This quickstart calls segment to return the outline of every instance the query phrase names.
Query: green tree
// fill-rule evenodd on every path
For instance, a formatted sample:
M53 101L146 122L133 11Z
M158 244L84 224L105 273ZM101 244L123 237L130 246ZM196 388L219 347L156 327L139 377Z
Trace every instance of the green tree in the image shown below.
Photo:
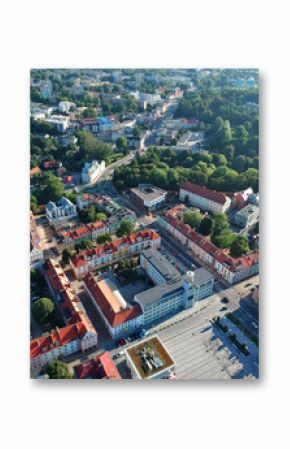
M238 236L232 243L230 248L230 252L231 256L235 258L240 257L249 253L250 248L249 247L248 239L246 237L242 236Z
M62 253L62 260L66 265L69 261L71 257L72 258L74 254L74 251L72 249L66 248L65 248Z
M55 306L52 300L48 298L41 298L35 302L32 306L32 312L33 316L37 322L41 324L45 324L49 323L52 317L55 310Z
M96 220L98 220L103 221L107 219L105 218L107 218L105 213L103 212L99 212L96 214L96 218L95 216Z
M199 231L202 235L206 236L211 234L213 230L213 220L211 217L207 216L205 216L202 220L199 226Z
M224 229L219 235L212 235L212 242L217 246L222 249L229 249L231 246L236 237L236 234L232 232L232 231L228 229Z
M48 172L43 175L43 178L44 188L42 192L41 198L44 203L46 203L50 201L56 201L60 199L64 194L64 186L61 180L52 173Z
M127 138L125 136L121 136L119 137L118 137L116 141L116 145L119 151L120 149L121 151L127 148Z
M213 233L214 235L218 235L225 229L229 226L226 213L219 212L217 213L215 213L213 217L214 222Z
M183 214L183 219L184 223L188 224L192 229L197 228L200 224L202 220L202 213L201 215L198 211L194 211L188 211Z
M106 242L110 242L112 239L110 235L111 234L106 233L104 234L103 234L96 239L98 244L102 244Z
M92 108L89 107L87 108L83 111L83 117L86 118L94 118L96 115L96 111Z
M78 242L76 243L75 248L77 251L93 249L94 247L94 245L92 241L87 239L82 240L84 241Z
M72 379L73 375L69 367L66 363L59 361L52 361L54 362L49 362L46 366L45 373L48 375L49 379Z
M130 235L132 232L134 228L134 225L132 221L130 220L123 220L120 225L116 233L117 236L120 237L124 236L125 235Z

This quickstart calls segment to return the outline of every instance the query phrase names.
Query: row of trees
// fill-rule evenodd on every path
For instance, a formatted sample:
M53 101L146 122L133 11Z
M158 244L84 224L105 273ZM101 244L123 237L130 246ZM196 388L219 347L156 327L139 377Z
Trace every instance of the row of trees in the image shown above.
M146 182L154 184L162 188L170 190L178 190L179 186L182 182L188 181L220 191L236 191L251 186L256 191L258 190L259 178L258 169L253 167L248 168L246 162L238 168L246 168L245 170L240 172L231 168L225 155L221 154L210 154L205 152L198 154L192 154L187 151L176 154L170 149L165 150L151 146L143 156L138 156L130 165L117 168L114 173L114 183L119 190L123 190L126 188L136 187L139 183ZM250 164L255 165L256 161L251 160Z
M217 246L222 249L230 249L230 255L235 258L246 254L250 251L248 240L246 237L237 235L237 234L230 230L226 214L222 213L216 213L211 216L207 215L203 216L198 210L189 210L183 214L183 219L184 223L188 224L191 228L195 229L204 236L211 236L211 241Z

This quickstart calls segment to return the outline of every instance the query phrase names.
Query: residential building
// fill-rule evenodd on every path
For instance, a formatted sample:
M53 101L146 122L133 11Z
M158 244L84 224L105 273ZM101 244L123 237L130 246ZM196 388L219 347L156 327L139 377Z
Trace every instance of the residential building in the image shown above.
M250 227L257 223L257 222L259 218L259 207L253 204L248 204L235 214L235 216L234 221L237 227L243 228Z
M100 236L104 234L112 234L116 232L120 225L122 221L126 220L130 220L135 222L135 213L125 208L120 210L119 210L113 215L105 220L99 220L93 223L90 223L86 225L78 226L72 229L68 230L62 230L56 233L56 243L60 243L66 246L76 243L85 239L94 240Z
M76 206L68 199L64 197L60 197L62 198L56 203L55 203L51 201L46 205L46 215L50 223L54 224L55 223L59 221L68 220L77 217L77 213Z
M134 188L130 189L130 199L139 209L143 209L149 213L159 209L163 207L166 199L167 192L150 184L139 184L138 188Z
M121 70L117 70L112 73L112 78L115 83L117 83L121 82L123 78L122 76L122 72Z
M132 379L136 380L163 379L171 379L175 377L175 362L165 346L158 336L153 336L127 348L125 352L127 366L131 373Z
M120 380L121 378L120 374L116 366L113 361L109 352L103 352L102 354L93 357L89 359L74 367L75 379L99 379Z
M50 117L45 119L45 122L53 124L57 131L64 133L70 125L70 119L68 116L56 115L51 115Z
M142 324L142 314L140 306L137 303L132 305L127 303L114 283L108 278L96 281L90 272L84 279L84 288L97 312L104 323L108 331L113 339L117 339L132 334L141 328Z
M43 170L47 171L50 170L59 170L62 166L62 162L60 161L44 161L42 164Z
M67 356L79 351L83 352L97 345L98 341L98 337L96 332L90 321L82 304L75 292L69 280L58 262L52 259L47 259L43 266L43 273L55 304L59 311L65 323L65 327L51 331L50 333L35 339L31 340L30 346L31 356L31 369L39 369L45 365L61 356Z
M155 93L150 94L141 92L139 94L139 100L143 102L146 102L147 104L154 105L159 102L161 101L161 95L159 94L153 94Z
M179 197L182 202L188 202L192 206L194 206L200 209L214 213L219 212L226 212L230 208L231 202L230 198L223 194L189 182L186 182L180 185Z
M44 99L50 99L52 95L53 90L52 83L50 80L44 80L39 83L39 87L41 95L43 98Z
M30 213L30 265L32 266L39 263L43 261L44 257L43 251L41 246L40 243L41 239L37 229L37 227L34 215L33 214L31 210Z
M188 225L184 224L181 217L184 206L180 205L166 211L157 217L158 224L177 239L183 245L191 250L194 255L211 267L222 277L231 284L259 273L259 251L257 250L247 255L235 259L216 246L209 240L194 230Z
M58 104L58 108L59 112L64 113L69 113L70 109L75 108L76 106L76 104L68 101L63 101Z
M41 173L41 169L39 167L35 167L31 169L30 170L30 177L32 177L36 175Z
M99 245L92 249L83 251L73 257L70 262L71 267L74 274L77 279L84 277L89 272L97 269L103 266L109 265L129 256L136 254L145 249L151 247L155 248L160 247L161 240L159 235L154 231L150 229L147 229L106 243L102 245Z
M143 324L145 327L158 322L182 310L191 307L197 301L211 295L213 291L214 278L208 271L203 268L199 268L194 272L189 272L178 279L170 281L166 284L161 282L154 276L151 278L158 282L156 286L135 295L134 299L141 307L143 314Z
M98 161L94 160L91 162L86 162L84 166L82 172L82 180L84 184L90 184L92 183L104 172L105 168L105 161L101 161L100 164Z
M88 331L84 323L80 322L59 329L53 330L52 332L30 341L30 349L31 369L39 369L43 367L48 363L57 359L61 356L66 357L79 351L84 352L97 344L97 336Z

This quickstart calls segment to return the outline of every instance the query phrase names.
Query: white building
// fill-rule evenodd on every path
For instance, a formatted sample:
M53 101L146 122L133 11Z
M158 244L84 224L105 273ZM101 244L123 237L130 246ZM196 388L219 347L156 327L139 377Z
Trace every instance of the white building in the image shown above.
M58 104L58 108L59 112L63 113L67 113L69 112L71 108L76 106L75 103L74 103L67 101L63 101Z
M214 213L221 212L226 212L230 208L231 202L230 198L223 194L189 182L181 184L179 195L180 200L184 202L188 202L192 206L194 206L200 209Z
M85 164L82 171L82 180L84 184L89 184L93 183L96 179L98 177L104 172L105 168L105 161L101 161L100 164L98 161L94 160L94 161L86 163Z
M51 201L46 205L46 215L49 221L52 223L56 222L60 220L67 220L73 218L77 216L77 210L75 205L68 199L64 197L63 197L56 203L55 203Z
M141 102L145 102L148 104L153 105L161 101L161 95L159 94L151 94L140 92L139 95L139 100L143 101Z
M58 131L63 133L64 132L65 132L70 125L70 121L69 117L60 115L53 115L48 118L45 121L54 125L57 130Z

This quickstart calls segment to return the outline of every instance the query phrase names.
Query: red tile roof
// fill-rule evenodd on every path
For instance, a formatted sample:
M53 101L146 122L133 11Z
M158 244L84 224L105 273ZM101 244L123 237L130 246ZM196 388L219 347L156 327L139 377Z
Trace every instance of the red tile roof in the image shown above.
M103 314L112 327L116 327L125 322L135 318L142 314L142 311L139 305L140 304L132 306L128 305L128 308L116 312L113 310L108 298L106 296L103 289L100 288L99 283L102 281L96 281L93 276L89 273L84 277L84 282L96 302L101 310Z
M97 356L78 365L74 368L76 375L77 379L87 379L89 378L94 379L98 378L107 379L113 379L117 380L121 379L119 372L112 359L109 352L105 352L99 356Z
M131 235L120 238L102 245L99 245L92 249L88 250L82 250L79 254L74 256L71 260L74 266L81 266L86 264L85 260L89 260L93 256L99 256L103 254L110 253L114 253L119 251L125 246L129 247L135 244L140 241L145 240L150 240L152 241L160 239L160 237L154 230L148 229ZM95 222L94 226L97 224Z
M37 174L41 173L41 169L39 167L35 167L31 169L30 170L30 176L33 176Z
M221 193L214 190L211 190L206 188L189 182L184 182L186 183L181 184L180 188L202 197L210 200L223 205L226 201L227 199L225 195Z
M207 239L196 231L191 229L188 225L185 225L179 217L179 215L183 208L178 205L170 210L163 213L164 217L169 224L183 234L184 236L197 245L204 251L213 257L213 259L225 266L231 269L231 271L236 272L240 271L258 263L259 257L259 252L258 250L248 255L243 256L239 258L234 259L212 243L211 241Z
M82 339L82 338L87 332L85 325L81 322L74 324L70 325L63 328L52 331L49 335L45 335L35 339L31 340L30 345L30 355L31 359L35 358L56 348L62 346L66 345L78 339Z
M45 275L50 285L54 292L61 296L61 300L59 303L59 307L67 324L77 323L79 321L83 322L88 330L95 333L95 330L86 314L82 308L82 304L78 297L69 280L64 272L61 267L59 263L51 259L47 259L45 266Z

